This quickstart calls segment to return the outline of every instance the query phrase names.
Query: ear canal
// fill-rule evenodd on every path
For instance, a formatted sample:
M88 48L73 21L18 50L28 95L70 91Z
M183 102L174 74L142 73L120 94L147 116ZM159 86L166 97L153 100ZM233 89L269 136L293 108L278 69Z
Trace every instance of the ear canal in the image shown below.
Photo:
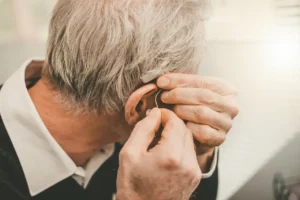
M141 101L139 101L136 107L136 111L139 112L141 111L141 106L142 108L143 102Z

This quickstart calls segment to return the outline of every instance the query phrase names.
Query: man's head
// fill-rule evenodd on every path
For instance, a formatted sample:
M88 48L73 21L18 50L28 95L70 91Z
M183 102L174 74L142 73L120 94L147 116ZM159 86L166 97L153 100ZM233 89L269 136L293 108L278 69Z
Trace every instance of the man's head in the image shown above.
M127 109L127 113L145 111L149 106L145 105L148 97L153 96L157 89L155 84L144 85L140 78L150 71L195 73L200 63L203 45L203 23L200 19L201 15L202 0L150 0L144 1L132 0L61 0L56 4L50 26L46 63L44 69L44 76L59 93L65 105L72 109L78 109L83 111L110 114L118 114Z

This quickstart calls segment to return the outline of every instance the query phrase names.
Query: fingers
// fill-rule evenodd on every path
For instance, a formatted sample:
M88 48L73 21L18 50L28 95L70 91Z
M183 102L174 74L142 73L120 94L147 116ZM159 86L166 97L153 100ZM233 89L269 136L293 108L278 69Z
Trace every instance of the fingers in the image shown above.
M136 150L147 151L148 147L152 141L161 124L161 113L160 109L156 108L152 109L149 115L145 118L139 122L138 122L130 136L124 147L128 148L132 148Z
M161 121L164 128L163 129L161 137L161 141L165 143L170 143L175 144L184 143L185 141L186 127L182 120L178 118L178 116L173 112L169 110L165 109L161 109L161 114L162 118Z
M158 88L159 87L163 89L170 90L171 90L175 88L198 88L207 89L212 91L221 95L236 94L237 92L235 88L229 83L221 79L213 77L205 77L197 75L191 74L169 73L171 74L166 74L160 77L157 81Z
M188 122L187 124L187 128L193 133L193 136L199 143L208 147L215 147L220 145L225 141L226 137L226 133L222 131L218 131L207 125L197 124L192 122Z
M206 104L212 104L218 101L221 97L221 96L215 93L210 91L210 90L198 88L175 88L175 89L168 91L163 92L161 96L161 99L163 103L172 104L187 104L198 105L199 103Z
M184 150L186 135L187 130L186 126L181 119L179 119L177 115L173 112L169 110L165 109L161 109L162 122L163 130L161 136L161 138L157 145L152 149L150 151L158 152L168 154L173 154L169 157L173 158L170 162L173 166L172 162L180 160Z
M210 126L215 129L219 130L223 130L227 133L232 127L232 121L231 117L226 114L218 112L206 106L202 105L177 105L174 107L174 111L178 116L178 117L184 120L200 124L205 124Z
M161 96L161 101L166 104L192 105L206 105L216 111L221 112L225 112L229 114L233 119L238 113L239 112L237 103L235 99L235 96L222 96L218 94L206 89L196 88L176 88L172 90L164 92Z

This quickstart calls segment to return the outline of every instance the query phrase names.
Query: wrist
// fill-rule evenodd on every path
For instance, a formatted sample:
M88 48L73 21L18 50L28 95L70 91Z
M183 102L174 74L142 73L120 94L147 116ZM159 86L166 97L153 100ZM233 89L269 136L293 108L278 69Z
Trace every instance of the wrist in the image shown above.
M199 166L202 172L202 173L206 173L210 171L210 169L214 155L215 148L211 149L204 153L200 154L197 155L197 158Z

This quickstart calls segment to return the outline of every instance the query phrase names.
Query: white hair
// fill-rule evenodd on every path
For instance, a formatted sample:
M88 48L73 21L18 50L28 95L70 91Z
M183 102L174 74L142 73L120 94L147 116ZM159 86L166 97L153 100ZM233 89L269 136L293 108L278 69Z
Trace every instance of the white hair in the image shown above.
M61 0L56 4L50 26L46 60L44 70L44 74L53 86L58 89L65 102L70 108L88 111L101 111L107 113L117 113L123 108L129 95L142 84L141 77L149 71L157 70L162 71L187 73L198 68L201 59L203 44L203 23L201 19L203 0L147 0L138 2L138 0Z

